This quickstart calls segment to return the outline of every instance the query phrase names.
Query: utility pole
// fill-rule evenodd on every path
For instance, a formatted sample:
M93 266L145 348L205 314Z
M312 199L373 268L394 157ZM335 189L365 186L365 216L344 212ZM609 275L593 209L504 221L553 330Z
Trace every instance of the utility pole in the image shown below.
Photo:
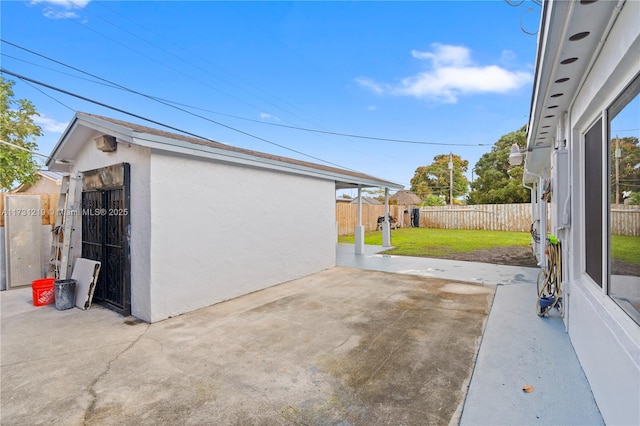
M615 198L615 204L619 204L619 166L621 155L621 151L619 147L619 139L617 135L616 136L616 147L614 155L615 159L615 179L616 183Z
M453 169L452 152L450 152L450 157L448 165L450 177L450 184L449 193L450 203L448 204L452 205L453 203Z

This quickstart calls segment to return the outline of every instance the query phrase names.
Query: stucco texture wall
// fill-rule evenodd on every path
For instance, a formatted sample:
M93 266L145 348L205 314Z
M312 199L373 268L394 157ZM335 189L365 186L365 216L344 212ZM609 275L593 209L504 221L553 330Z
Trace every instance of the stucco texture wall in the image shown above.
M569 232L570 244L562 248L568 250L567 269L570 279L567 296L568 302L567 319L569 335L606 424L640 424L640 410L637 405L640 400L640 340L637 325L583 272L586 267L584 254L585 236L589 231L585 229L584 208L586 187L584 177L584 134L605 109L609 107L639 71L638 54L640 47L640 28L636 25L640 13L640 1L626 2L588 77L577 96L570 114L571 131L572 193L572 226Z
M97 150L93 139L89 139L77 155L72 170L75 173L126 162L130 164L131 181L130 186L130 206L131 236L130 243L131 265L131 314L146 321L151 321L150 297L149 285L150 279L150 183L150 149L124 143L118 143L117 151L108 153ZM81 253L81 223L75 227L79 231L74 233L74 250L71 256L78 257Z
M335 266L335 183L330 181L247 167L151 151L151 322L157 321L320 271Z

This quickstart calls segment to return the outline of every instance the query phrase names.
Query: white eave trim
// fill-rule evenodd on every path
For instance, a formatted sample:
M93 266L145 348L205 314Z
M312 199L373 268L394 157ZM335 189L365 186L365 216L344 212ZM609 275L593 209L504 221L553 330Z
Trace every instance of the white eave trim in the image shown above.
M321 169L253 155L246 153L223 149L159 135L140 132L125 126L109 122L81 113L77 113L52 151L51 156L46 164L50 170L55 163L57 155L65 143L67 143L78 126L83 126L94 130L98 132L114 136L118 142L128 143L161 151L204 158L229 163L301 175L366 187L382 187L392 189L401 189L405 187L401 184L374 178L370 179Z
M349 175L304 166L233 151L226 150L161 136L135 132L131 143L152 149L180 154L205 158L217 161L295 174L342 182L346 182L371 187L385 187L391 189L401 189L405 186L395 183L382 180L365 179Z

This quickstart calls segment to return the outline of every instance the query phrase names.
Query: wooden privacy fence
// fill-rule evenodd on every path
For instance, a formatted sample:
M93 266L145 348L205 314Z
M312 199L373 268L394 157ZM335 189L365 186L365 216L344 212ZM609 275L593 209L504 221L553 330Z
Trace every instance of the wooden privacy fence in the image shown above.
M18 215L41 216L43 225L55 225L56 217L56 211L58 207L60 193L44 194L40 194L20 193L16 194L6 193L0 193L0 212L2 213L0 216L0 227L4 227L4 220L6 215ZM40 196L40 210L26 209L16 209L16 211L10 211L5 208L5 195L16 196Z
M619 235L640 236L640 206L634 205L623 205L619 204L611 206L611 218L610 216L611 224L611 230L614 235Z
M336 220L338 224L338 235L353 235L355 227L357 223L357 204L343 203L336 203ZM362 204L362 223L365 227L365 231L373 231L377 229L377 218L384 215L385 205L378 205ZM389 208L389 214L400 222L402 219L399 214L404 211L405 206L391 205ZM410 225L405 215L405 226Z
M531 203L520 203L518 204L493 204L479 205L422 207L420 211L420 226L424 227L444 229L461 229L507 231L514 231L527 232L531 230Z
M521 203L519 204L488 204L484 205L420 207L420 227L444 229L464 229L529 232L531 228L531 203ZM613 234L620 235L640 236L640 206L613 205L611 209L611 228ZM339 235L352 235L357 221L357 204L337 203L336 208L336 217ZM366 231L376 230L378 217L384 215L384 206L363 204L362 219ZM391 205L390 214L394 217L405 227L410 227L410 215L402 213L410 207Z

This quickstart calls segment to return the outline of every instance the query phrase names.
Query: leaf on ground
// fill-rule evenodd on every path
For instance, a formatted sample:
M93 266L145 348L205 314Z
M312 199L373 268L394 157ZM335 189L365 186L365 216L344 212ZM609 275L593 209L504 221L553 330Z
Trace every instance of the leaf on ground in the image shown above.
M525 385L527 386L523 386L522 390L527 393L530 393L534 391L534 387L530 385Z

